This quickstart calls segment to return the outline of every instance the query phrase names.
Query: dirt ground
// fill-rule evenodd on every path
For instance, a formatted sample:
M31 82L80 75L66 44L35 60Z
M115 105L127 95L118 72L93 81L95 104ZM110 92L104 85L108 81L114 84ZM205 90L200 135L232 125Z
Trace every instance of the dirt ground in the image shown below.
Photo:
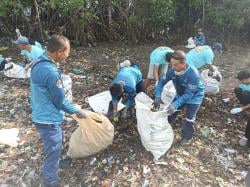
M141 142L140 137L136 129L136 119L134 115L128 119L115 123L115 137L112 145L99 153L86 158L70 160L66 156L70 135L78 126L69 118L63 123L64 135L64 141L60 174L62 180L65 186L125 186L142 187L171 186L245 186L244 179L250 163L250 149L239 146L238 140L244 136L244 131L246 124L246 118L245 114L233 115L229 113L230 109L239 105L235 100L225 104L222 99L232 92L233 88L239 83L235 78L239 70L250 69L250 49L232 47L231 49L216 57L214 64L219 67L223 77L220 92L214 96L206 96L197 117L195 137L192 145L183 147L179 145L180 135L180 128L182 121L182 114L173 126L174 134L174 142L171 148L162 158L168 163L164 166L155 164L151 153L146 151ZM29 92L29 81L6 78L1 73L0 90L0 129L18 128L20 140L18 147L14 148L7 146L0 146L0 187L11 186L39 186L42 168L43 150L41 141L31 121L31 111L28 98ZM115 64L127 59L139 64L145 77L147 71L149 53L159 45L129 46L104 44L97 47L73 49L71 55L66 64L61 64L61 69L66 73L70 73L73 80L73 101L85 108L90 109L86 101L87 97L106 90L115 72ZM1 52L5 57L12 57L16 62L20 61L19 53L14 46L9 46L8 50Z

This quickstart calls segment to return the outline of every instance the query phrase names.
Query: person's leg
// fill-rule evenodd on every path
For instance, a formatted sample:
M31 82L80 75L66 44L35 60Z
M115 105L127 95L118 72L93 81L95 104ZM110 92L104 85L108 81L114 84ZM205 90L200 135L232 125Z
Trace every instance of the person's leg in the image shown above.
M144 92L144 86L143 81L140 81L136 86L136 91L137 93Z
M166 79L166 75L168 70L168 64L161 64L159 67L159 72L160 78L165 79Z
M188 140L192 139L194 131L194 127L196 115L199 109L200 105L201 104L187 104L186 107L186 118L183 123L182 130L182 139L184 139Z
M241 98L242 102L241 104L245 105L250 104L250 92L248 91L243 91L241 95L242 95L242 100Z
M61 125L47 124L35 124L36 127L40 135L44 145L45 156L44 160L43 171L43 176L44 184L48 186L52 186L58 184L59 182L58 169L59 171L59 162L61 153L62 145L62 132Z
M243 91L241 88L237 87L234 89L234 92L236 96L240 103L241 104L243 104L243 99L242 95Z

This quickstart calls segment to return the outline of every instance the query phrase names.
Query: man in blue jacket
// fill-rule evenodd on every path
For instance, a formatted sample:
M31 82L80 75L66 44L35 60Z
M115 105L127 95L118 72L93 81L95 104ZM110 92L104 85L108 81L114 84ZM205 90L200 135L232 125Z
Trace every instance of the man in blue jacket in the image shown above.
M43 178L44 186L54 187L59 185L58 168L59 170L59 162L62 146L62 130L61 125L64 118L64 112L71 114L76 114L80 118L86 117L85 113L81 110L79 110L68 101L65 98L61 75L55 64L57 62L63 62L68 56L70 52L70 44L68 39L61 35L53 35L48 42L47 53L39 57L37 61L33 64L31 74L30 82L32 115L32 120L38 131L44 144L45 156L43 168Z
M168 111L170 115L169 120L170 123L176 118L178 113L177 110L184 108L182 107L186 107L186 118L183 123L182 128L182 136L181 145L183 145L191 143L194 131L194 127L196 115L202 102L204 95L204 87L200 79L198 71L194 68L189 66L186 62L186 57L184 52L179 50L174 52L170 60L172 68L167 71L166 79L160 79L160 80L156 89L156 97L154 103L155 109L158 109L161 102L161 94L164 86L168 81L172 80L176 90L177 95L170 107Z
M205 37L204 33L203 33L201 28L200 27L197 31L197 36L194 37L195 43L196 46L200 46L205 45L206 41L205 42Z
M137 65L133 65L131 66L125 67L121 67L118 71L117 75L116 76L113 80L110 87L110 92L112 97L113 111L114 117L117 117L119 114L117 108L118 103L124 93L128 94L128 99L126 103L125 104L125 108L123 111L122 116L125 117L127 116L127 110L134 105L134 99L137 93L143 91L143 83L141 71L139 69Z

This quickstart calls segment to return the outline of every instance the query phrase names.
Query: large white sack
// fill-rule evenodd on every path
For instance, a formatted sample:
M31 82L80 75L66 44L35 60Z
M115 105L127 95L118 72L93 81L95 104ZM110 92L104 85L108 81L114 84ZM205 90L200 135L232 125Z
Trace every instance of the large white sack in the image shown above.
M109 104L112 99L111 95L109 91L104 91L88 98L88 102L90 106L95 112L100 113L106 115L108 112ZM118 104L118 111L119 111L124 108L124 106L121 102L121 99L120 102Z
M17 147L19 139L18 137L19 131L20 130L16 128L12 128L10 129L1 129L0 132L0 144L3 144L8 145L13 147Z
M66 97L68 101L72 101L73 100L72 91L72 80L70 76L65 74L62 74L61 77L65 93L65 97Z
M174 86L172 79L171 81L169 81L164 85L163 90L161 95L161 99L164 104L166 108L168 108L174 99L176 95L176 90Z
M205 93L209 95L214 95L218 93L219 92L219 88L220 84L217 80L208 75L209 71L208 69L204 70L203 70L201 74L201 79L205 87Z
M166 110L153 112L151 111L153 100L148 96L144 93L142 92L138 94L137 95L135 99L136 107L137 128L141 138L142 143L146 150L151 152L156 160L157 160L168 151L172 144L174 136L172 128L168 122L168 115Z
M29 78L30 76L30 70L28 71L25 70L25 68L12 62L5 64L4 72L3 72L5 76L12 78Z

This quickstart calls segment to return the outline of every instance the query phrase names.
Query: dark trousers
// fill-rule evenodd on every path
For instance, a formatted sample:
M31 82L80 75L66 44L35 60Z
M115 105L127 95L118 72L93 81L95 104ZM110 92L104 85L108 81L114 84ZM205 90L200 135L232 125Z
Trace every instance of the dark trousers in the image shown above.
M250 92L248 91L244 91L240 88L238 87L234 89L235 94L240 103L240 104L245 105L250 104Z
M237 87L234 91L237 98L239 100L240 104L245 105L250 104L250 92L246 91L243 91L241 88ZM250 140L250 118L248 118L247 125L245 131L245 135L248 140Z
M39 133L44 145L44 149L45 155L43 167L43 181L45 185L50 185L52 186L59 183L59 178L58 174L59 166L59 162L61 154L62 144L62 132L61 125L49 124L41 124L35 123L35 125Z
M194 131L194 127L196 115L199 109L200 105L201 104L186 104L177 109L179 110L185 107L186 109L186 117L183 123L182 128L182 138L191 139L193 136ZM175 113L169 116L168 119L169 123L172 123L175 119L177 116L179 112L175 112Z

